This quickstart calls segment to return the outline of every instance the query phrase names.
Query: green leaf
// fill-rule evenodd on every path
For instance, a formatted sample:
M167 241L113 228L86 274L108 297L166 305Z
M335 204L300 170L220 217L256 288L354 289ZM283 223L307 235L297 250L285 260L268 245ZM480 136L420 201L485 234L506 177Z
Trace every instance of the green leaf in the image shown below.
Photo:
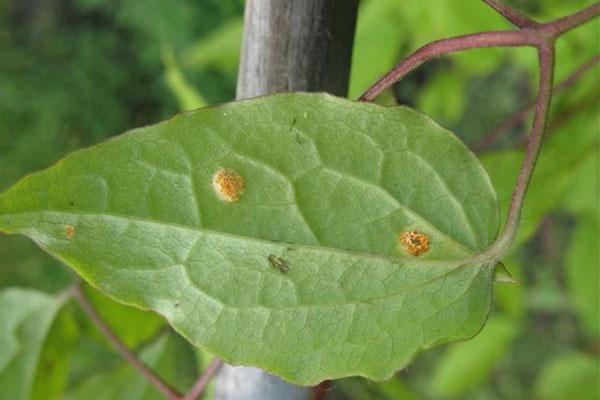
M43 343L49 328L63 300L52 297L37 291L17 288L10 288L0 291L0 350L0 400L25 400L30 398L34 377Z
M196 357L197 365L199 371L204 371L216 357L211 353L199 347L194 347ZM214 399L216 391L217 383L217 379L211 379L205 387L203 391L203 395L205 399Z
M72 355L75 350L75 343L80 337L80 332L73 314L73 309L77 305L72 304L63 307L56 317L45 339L43 348L40 355L30 399L35 400L61 399L64 392L73 376L71 369L72 367ZM87 357L91 356L90 352L86 352ZM98 358L94 358L94 361L98 362Z
M598 241L600 237L600 222L597 216L582 214L578 220L578 224L571 239L565 260L567 277L567 284L577 311L587 334L596 338L600 329L600 306L598 296L600 292L600 258L598 250Z
M89 399L100 400L116 400L120 399L127 400L159 400L165 398L135 369L131 365L124 364L119 367L90 377L64 396L64 400L85 400ZM140 358L160 376L165 381L183 392L189 388L193 382L196 374L194 354L187 343L175 335L163 335L152 343L140 353Z
M179 105L179 109L184 111L206 106L207 102L202 96L197 89L192 86L186 79L178 64L172 49L165 47L162 52L162 59L165 69L165 79L168 87L177 100Z
M455 69L444 69L432 75L418 92L417 107L419 110L430 115L435 115L437 119L451 122L455 124L464 111L465 105L463 94L467 79L467 75Z
M582 166L589 165L587 157L596 157L599 143L598 127L595 108L591 108L582 110L557 131L551 132L544 143L540 157L536 165L523 207L521 221L518 234L512 248L517 248L535 233L540 222L547 213L561 206L566 192L573 183L575 177ZM483 156L481 160L490 174L495 187L499 195L501 214L505 215L509 204L513 186L523 157L523 151L511 149L489 153ZM578 132L574 136L571 132Z
M134 348L156 336L159 330L165 326L163 319L153 313L141 311L135 308L128 307L116 302L94 290L86 290L87 296L103 320L110 326L116 328L119 338L130 348ZM94 331L96 330L95 325L87 319ZM106 340L102 333L97 333L102 340ZM108 347L112 348L111 343Z
M394 66L400 60L400 52L404 34L402 8L406 6L394 0L370 0L361 2L359 11L353 50L353 55L349 91L349 98L356 98L367 89L381 76Z
M518 328L513 321L500 317L495 317L490 319L480 334L470 341L453 345L439 361L431 383L432 392L438 396L447 397L460 395L483 382L496 364L508 350L512 341L518 333Z
M598 398L598 389L600 386L600 373L598 359L584 354L575 352L558 356L545 366L535 384L535 390L539 399L544 400L561 400L566 398L576 400L594 400Z
M489 179L474 155L454 136L414 110L351 102L321 94L286 94L218 106L183 114L159 125L139 129L88 150L75 153L48 170L27 177L0 197L0 230L31 236L41 247L69 265L93 285L121 302L158 311L183 336L234 364L256 365L301 385L315 384L325 379L359 374L377 380L386 379L409 362L417 351L445 341L470 337L479 331L490 309L493 263L480 254L493 242L498 228L497 201ZM408 253L398 236L413 229L429 237L429 250L417 257ZM217 170L220 181L220 186L212 184Z
M494 281L500 283L514 284L512 285L519 284L519 283L506 268L504 264L500 261L496 266L494 272Z
M395 377L387 381L375 385L375 389L380 393L386 395L388 399L416 400L419 398L414 392L410 390L404 382L398 377Z
M588 216L593 215L598 219L600 216L600 211L598 207L598 194L600 191L600 146L596 146L594 151L582 161L566 192L562 202L561 207L572 213L577 215Z
M243 25L242 18L236 18L226 22L214 31L203 37L185 51L182 56L182 64L187 67L211 67L223 70L235 70L238 66L241 49Z

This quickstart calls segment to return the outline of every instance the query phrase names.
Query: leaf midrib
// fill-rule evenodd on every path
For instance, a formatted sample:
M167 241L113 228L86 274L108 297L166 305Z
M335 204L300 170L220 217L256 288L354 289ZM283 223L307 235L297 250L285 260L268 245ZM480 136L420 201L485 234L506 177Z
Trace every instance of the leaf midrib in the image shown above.
M250 237L198 227L189 226L166 221L154 220L146 218L112 213L99 213L80 211L45 210L43 211L34 211L0 214L0 216L35 215L53 214L73 216L104 217L120 219L130 222L138 222L166 226L194 232L255 243L280 246L289 248L338 253L353 257L359 257L384 261L397 264L407 263L427 266L446 265L450 263L458 265L471 263L475 259L481 261L479 256L485 253L474 254L468 258L443 260L426 260L414 258L389 256L344 249L321 245L300 244ZM9 229L4 228L0 225L0 231L11 233Z

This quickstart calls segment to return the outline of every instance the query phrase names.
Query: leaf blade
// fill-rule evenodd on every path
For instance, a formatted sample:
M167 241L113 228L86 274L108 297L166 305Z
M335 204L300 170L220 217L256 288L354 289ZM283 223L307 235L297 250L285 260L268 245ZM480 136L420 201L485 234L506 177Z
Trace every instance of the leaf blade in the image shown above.
M28 399L31 393L33 382L38 360L45 336L62 302L60 299L54 298L37 291L17 288L8 288L0 291L0 316L0 346L3 350L0 356L0 399Z
M353 103L325 95L294 94L269 97L186 113L162 124L137 130L89 150L69 156L55 167L27 178L0 198L0 228L29 236L92 283L120 301L159 312L192 343L209 349L231 363L257 365L299 384L314 384L326 378L356 375L382 380L407 363L416 351L442 341L472 336L479 330L489 311L493 267L468 260L493 242L498 226L496 197L486 174L473 155L451 134L412 110ZM213 174L224 167L236 171L247 181L238 201L226 202L214 194ZM429 237L430 250L418 258L407 253L397 238L400 232L417 228ZM272 266L272 257L286 262L286 274Z

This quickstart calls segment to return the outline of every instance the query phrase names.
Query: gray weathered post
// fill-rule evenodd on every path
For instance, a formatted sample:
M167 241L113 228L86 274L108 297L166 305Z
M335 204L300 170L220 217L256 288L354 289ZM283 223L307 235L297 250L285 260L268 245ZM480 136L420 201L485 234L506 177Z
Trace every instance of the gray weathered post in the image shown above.
M281 92L298 91L322 91L345 97L347 92L358 0L246 0L244 36L237 88L237 100ZM257 368L223 365L217 376L216 400L306 400L310 395L310 390L292 385Z

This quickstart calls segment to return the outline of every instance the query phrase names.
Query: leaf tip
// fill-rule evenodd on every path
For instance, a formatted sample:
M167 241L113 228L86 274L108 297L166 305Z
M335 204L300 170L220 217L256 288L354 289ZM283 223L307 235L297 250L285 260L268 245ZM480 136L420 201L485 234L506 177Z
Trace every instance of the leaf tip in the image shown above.
M516 285L520 285L521 283L513 277L502 262L498 262L495 267L494 272L494 281L499 283L503 283Z

